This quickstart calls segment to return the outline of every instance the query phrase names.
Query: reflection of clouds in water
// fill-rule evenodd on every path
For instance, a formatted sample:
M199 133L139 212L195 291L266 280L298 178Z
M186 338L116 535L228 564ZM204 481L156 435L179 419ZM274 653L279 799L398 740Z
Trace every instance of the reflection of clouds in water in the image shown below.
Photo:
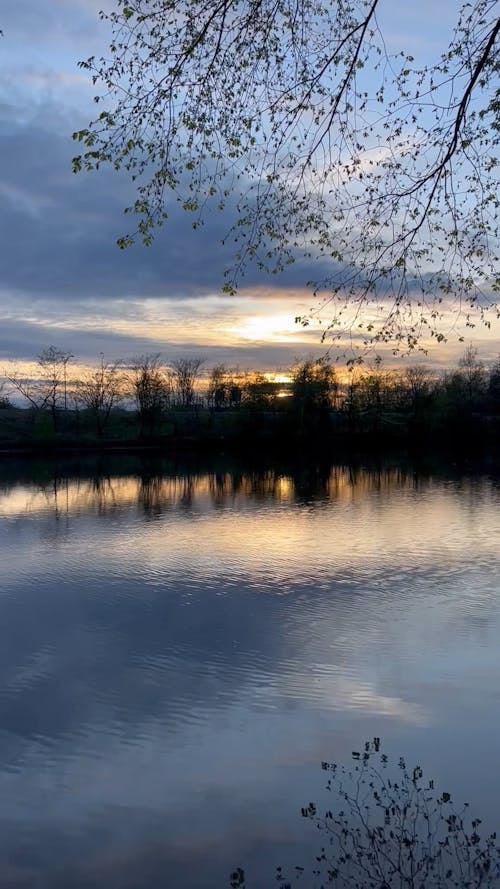
M321 723L310 709L310 724L304 720L304 711L299 708L278 714L277 698L289 692L285 677L272 690L267 707L254 708L256 690L251 687L243 688L238 701L234 698L223 708L211 712L209 700L202 720L184 720L180 731L171 736L165 720L145 715L141 723L127 725L127 731L111 718L107 725L89 724L53 740L32 738L24 747L20 767L0 773L0 797L12 799L8 809L12 818L29 821L44 805L46 794L50 792L51 806L45 817L46 822L63 823L67 820L84 820L100 807L131 807L164 812L167 794L169 806L188 810L196 794L227 793L238 782L246 797L260 797L266 785L273 782L276 768L310 764L315 732ZM378 694L368 683L362 685L340 678L324 684L321 693L324 705L333 711L352 710L394 718L399 722L423 727L428 723L423 707ZM185 788L188 773L190 789Z
M191 732L213 719L220 725L243 699L249 712L274 712L285 698L295 707L376 712L406 722L418 722L420 708L384 693L370 680L353 678L352 660L358 646L360 631L355 621L349 630L349 615L344 613L347 596L335 603L328 597L323 601L322 634L315 632L315 612L299 603L291 616L288 601L266 597L255 602L239 595L218 597L216 588L206 589L185 608L183 590L159 590L156 600L141 598L133 584L110 599L82 584L69 597L46 594L41 601L8 599L2 611L11 632L0 653L0 663L4 680L0 694L4 728L30 741L37 736L57 745L63 736L85 734L90 726L99 734L111 722L118 737L141 735L144 722L153 716L168 730L171 746L184 743ZM334 608L333 615L344 635L336 642L337 629L325 615L325 607ZM376 638L377 628L373 623L364 627L365 642ZM35 610L37 623L29 625L25 615ZM14 764L24 755L21 744L15 752ZM362 672L368 674L369 660Z
M283 687L275 688L275 693L281 697L295 697L300 686L300 693L304 695L304 689L308 689L308 696L318 706L322 706L334 710L351 710L394 718L399 722L417 726L426 726L430 720L425 706L408 702L400 698L379 693L374 685L368 682L361 683L338 676L325 675L320 678L310 673L300 677L300 683L290 681L286 676Z
M219 870L227 870L227 841L241 862L244 851L256 844L271 847L274 857L293 840L296 855L301 843L305 841L304 861L309 855L308 838L298 816L299 802L311 794L311 774L316 776L325 751L325 720L318 720L313 711L264 712L251 709L252 690L242 692L241 699L201 725L187 725L173 747L164 721L146 719L124 737L117 731L83 731L49 746L33 742L23 756L22 769L0 775L0 797L9 803L10 830L39 832L38 844L46 833L48 850L58 842L57 860L70 858L79 878L92 873L99 883L110 866L114 881L121 872L120 888L136 885L123 868L146 860L156 878L167 873L172 880L175 867L190 862L189 871L197 875L192 885L202 886L200 872L214 868L214 847L221 847ZM374 694L367 686L356 688L355 683L338 681L324 691L329 705L342 709L344 705L372 713L379 712L412 723L422 718L418 708ZM299 783L284 813L276 803L283 798L282 780L287 775ZM218 874L207 879L207 886L215 885L220 878ZM272 857L266 872L272 873L277 859ZM47 871L54 865L46 862Z
M52 670L56 663L55 653L47 648L33 652L29 659L14 671L11 675L7 675L2 678L2 696L10 697L20 694L36 685L40 678Z

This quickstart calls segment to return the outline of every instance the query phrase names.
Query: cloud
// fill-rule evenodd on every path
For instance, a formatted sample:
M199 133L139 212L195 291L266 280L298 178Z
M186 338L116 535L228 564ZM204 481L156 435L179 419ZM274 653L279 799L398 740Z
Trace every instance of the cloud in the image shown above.
M156 332L151 324L149 334L122 333L103 323L101 328L82 329L77 323L63 325L10 319L3 319L0 328L0 355L6 362L20 360L32 361L41 350L52 344L62 349L71 351L83 362L93 363L102 351L109 358L126 359L138 354L160 352L164 355L167 361L182 357L203 357L208 365L223 363L233 367L260 369L279 366L288 368L298 360L324 351L317 344L317 337L313 334L306 334L312 343L279 342L253 343L247 339L233 342L228 339L217 342L217 331L210 336L200 319L196 338L189 337L189 331L178 333L176 339L169 337L168 333Z
M213 211L199 231L192 230L192 218L174 202L170 208L170 218L150 249L139 246L120 252L115 239L126 231L131 218L123 216L123 208L133 200L133 188L126 177L109 170L98 174L73 176L70 159L77 149L69 134L83 122L79 112L67 110L55 101L46 100L21 107L8 102L0 103L0 149L3 160L0 172L0 231L3 259L0 271L0 299L3 315L0 331L0 355L7 358L31 358L51 342L90 359L102 351L109 355L128 355L157 350L186 354L203 353L208 359L247 366L263 362L266 367L292 363L297 356L296 333L278 344L227 332L231 324L236 332L245 316L275 312L277 302L281 302L280 315L289 313L290 319L307 311L313 299L305 286L313 267L299 261L282 276L271 277L250 267L237 298L221 295L225 268L231 264L234 245L220 245L229 225L227 215ZM313 337L309 331L300 336L307 348ZM314 333L314 346L320 348L318 333Z
M0 286L36 294L62 294L67 301L83 295L101 297L163 295L182 297L222 288L225 270L233 260L234 244L221 245L236 211L234 202L227 215L214 210L199 231L193 232L191 216L174 201L168 206L169 220L149 250L140 246L124 251L118 250L115 240L135 222L122 211L133 199L132 186L124 176L108 170L95 174L73 176L70 157L78 151L70 139L70 132L82 122L50 105L38 109L28 121L18 121L16 109L4 105L0 112L0 148L3 160L0 176L0 233L5 253ZM299 262L273 283L283 288L304 286L314 270L309 263ZM266 284L267 276L251 266L244 279L245 286Z
M174 199L169 208L169 220L149 249L138 246L120 252L115 241L135 223L122 210L134 200L134 189L128 177L106 168L97 174L71 174L71 157L79 151L70 134L86 125L95 112L90 79L77 66L77 59L106 51L110 31L98 18L99 7L114 8L114 0L19 0L2 14L4 33L0 63L0 236L1 240L0 295L3 317L0 333L0 356L30 358L51 341L84 356L178 349L245 366L263 360L268 367L292 362L305 349L323 353L318 326L281 338L280 344L261 334L265 315L306 315L315 302L307 282L327 279L333 268L327 261L299 259L282 274L271 277L249 265L236 300L226 297L215 312L214 299L224 282L224 271L234 260L235 242L220 243L236 217L236 199L229 201L227 212L211 211L199 231L192 231L192 218ZM155 299L161 307L152 315L145 301ZM328 307L322 312L324 325L331 319Z

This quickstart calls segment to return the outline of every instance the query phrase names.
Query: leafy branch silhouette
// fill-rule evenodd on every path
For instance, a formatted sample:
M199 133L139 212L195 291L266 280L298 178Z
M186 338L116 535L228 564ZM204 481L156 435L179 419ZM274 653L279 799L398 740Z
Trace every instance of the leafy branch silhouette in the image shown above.
M301 815L314 823L325 839L310 874L315 889L332 886L342 889L463 889L500 886L500 849L496 844L496 832L481 837L481 820L469 816L468 803L456 809L449 793L436 791L433 780L425 782L420 765L410 770L402 757L394 767L382 751L379 737L365 743L363 751L352 753L352 762L347 765L323 762L322 767L329 775L326 787L332 798L332 805L321 815L315 803L310 802L302 808ZM230 884L233 889L246 887L245 872L239 867L231 876ZM275 877L281 889L290 889L292 883L279 866ZM293 881L302 881L307 873L305 868L296 866Z

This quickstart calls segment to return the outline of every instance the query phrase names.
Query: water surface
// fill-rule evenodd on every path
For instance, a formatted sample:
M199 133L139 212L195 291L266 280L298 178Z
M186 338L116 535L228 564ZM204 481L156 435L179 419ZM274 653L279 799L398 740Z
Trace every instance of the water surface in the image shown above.
M500 744L500 487L495 476L444 469L423 473L401 468L303 467L292 471L158 467L131 462L98 469L42 467L4 470L0 480L0 547L2 566L0 613L0 885L44 889L182 887L226 887L231 868L244 865L254 887L272 886L275 864L311 864L319 844L312 825L300 818L300 806L311 799L327 806L321 760L344 760L369 737L380 736L387 751L419 764L458 800L467 800L488 825L500 827L498 755Z

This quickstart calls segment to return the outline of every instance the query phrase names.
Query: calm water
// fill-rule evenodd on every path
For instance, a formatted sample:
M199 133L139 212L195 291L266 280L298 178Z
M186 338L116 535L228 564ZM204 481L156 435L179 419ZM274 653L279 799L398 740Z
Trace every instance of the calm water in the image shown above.
M368 738L379 735L387 752L419 764L459 801L467 800L488 826L500 826L500 485L494 477L441 470L435 474L342 467L295 472L191 471L142 467L132 461L106 469L53 470L50 466L0 470L0 548L2 564L0 618L0 886L45 889L227 887L230 869L243 865L253 887L272 886L276 863L311 864L319 845L317 830L300 816L300 806L312 799L327 806L321 760L343 761Z

